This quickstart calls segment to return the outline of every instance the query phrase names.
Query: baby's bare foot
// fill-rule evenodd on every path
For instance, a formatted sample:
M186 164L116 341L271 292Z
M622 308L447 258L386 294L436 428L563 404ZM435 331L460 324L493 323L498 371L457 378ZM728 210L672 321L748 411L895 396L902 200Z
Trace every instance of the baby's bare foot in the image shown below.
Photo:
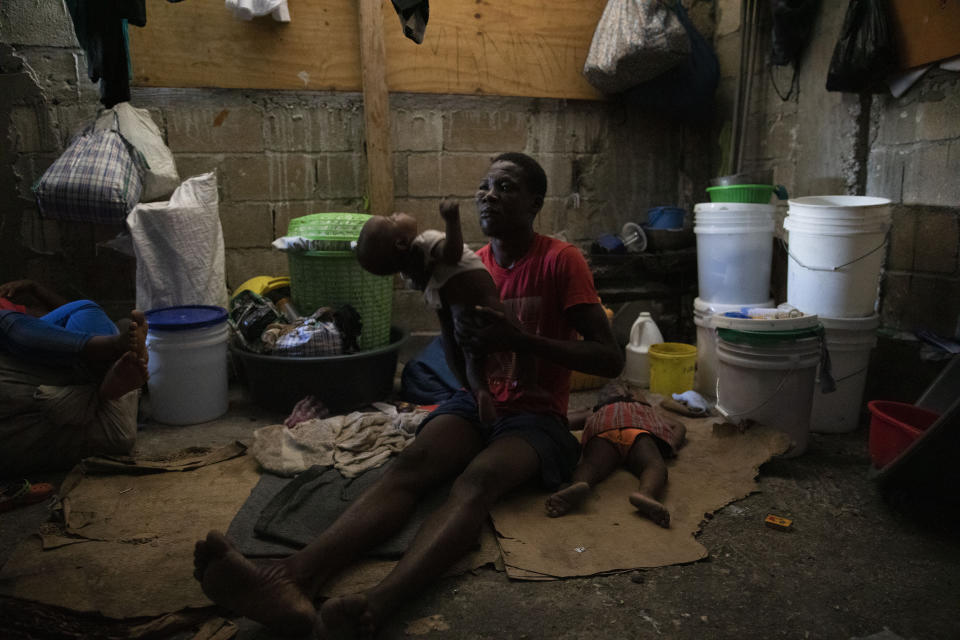
M547 498L546 503L546 509L548 517L558 517L564 515L579 506L590 493L590 487L588 483L582 481L574 483L567 487L556 492Z
M663 504L656 500L638 492L635 492L630 495L629 500L637 509L642 514L646 516L656 524L664 528L670 528L670 514Z
M283 560L254 564L237 551L221 532L211 530L205 540L196 542L194 554L195 577L200 583L205 594L217 604L258 622L283 635L299 636L309 633L313 630L316 612L311 600L304 591L293 579Z

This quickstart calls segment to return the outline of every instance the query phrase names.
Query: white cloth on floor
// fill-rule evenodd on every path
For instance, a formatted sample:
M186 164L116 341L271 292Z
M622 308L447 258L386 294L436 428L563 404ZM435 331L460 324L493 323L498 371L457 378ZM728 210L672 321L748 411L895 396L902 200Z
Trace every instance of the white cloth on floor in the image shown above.
M225 0L225 5L227 9L231 11L235 18L241 20L251 20L255 17L271 14L274 20L280 22L290 22L290 17L287 0Z
M392 416L381 412L358 412L321 419L313 419L302 422L290 428L281 424L264 427L255 431L251 453L265 470L278 475L293 476L315 465L332 465L345 477L352 478L381 465L393 454L405 448L413 438L417 427L429 412L415 411Z
M679 394L675 393L672 394L673 399L683 404L692 412L705 414L709 412L710 406L706 399L694 390L689 390Z

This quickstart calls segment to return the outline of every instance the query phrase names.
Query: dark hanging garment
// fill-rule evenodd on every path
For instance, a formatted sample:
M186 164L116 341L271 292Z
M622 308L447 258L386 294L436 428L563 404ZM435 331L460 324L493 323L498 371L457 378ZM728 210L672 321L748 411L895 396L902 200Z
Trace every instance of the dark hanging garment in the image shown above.
M146 24L145 0L65 0L74 24L76 35L79 43L86 53L88 64L88 75L91 81L100 83L101 103L108 108L130 99L130 67L127 34L127 23L142 27Z
M820 4L820 0L772 0L770 4L772 21L771 54L771 63L778 66L783 66L796 63L801 56L803 50L809 40Z
M392 0L392 3L400 19L404 35L418 44L422 43L424 36L426 26L429 16L429 5L428 0Z

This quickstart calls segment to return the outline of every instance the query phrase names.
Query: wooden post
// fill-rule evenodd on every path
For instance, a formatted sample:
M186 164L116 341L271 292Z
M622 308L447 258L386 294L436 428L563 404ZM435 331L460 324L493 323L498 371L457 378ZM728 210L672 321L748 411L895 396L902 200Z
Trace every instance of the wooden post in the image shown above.
M390 117L388 91L385 74L385 54L381 0L359 0L358 4L361 45L361 66L370 210L373 215L387 215L392 212L394 195L392 161L390 142Z

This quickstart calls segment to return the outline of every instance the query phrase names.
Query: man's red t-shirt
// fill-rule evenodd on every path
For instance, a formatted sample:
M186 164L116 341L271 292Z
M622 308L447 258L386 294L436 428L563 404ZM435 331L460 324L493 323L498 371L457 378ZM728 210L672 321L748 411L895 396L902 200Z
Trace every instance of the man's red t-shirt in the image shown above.
M26 313L26 307L12 302L5 298L0 297L0 310L8 310L17 311L22 313Z
M581 252L571 244L537 234L529 253L508 268L497 265L489 244L476 252L493 277L507 312L517 319L525 331L553 339L574 340L577 332L564 320L564 311L576 305L600 303L591 272ZM519 356L511 352L491 353L487 359L488 382L499 412L506 414L527 412L566 415L569 392L569 369L543 359Z

